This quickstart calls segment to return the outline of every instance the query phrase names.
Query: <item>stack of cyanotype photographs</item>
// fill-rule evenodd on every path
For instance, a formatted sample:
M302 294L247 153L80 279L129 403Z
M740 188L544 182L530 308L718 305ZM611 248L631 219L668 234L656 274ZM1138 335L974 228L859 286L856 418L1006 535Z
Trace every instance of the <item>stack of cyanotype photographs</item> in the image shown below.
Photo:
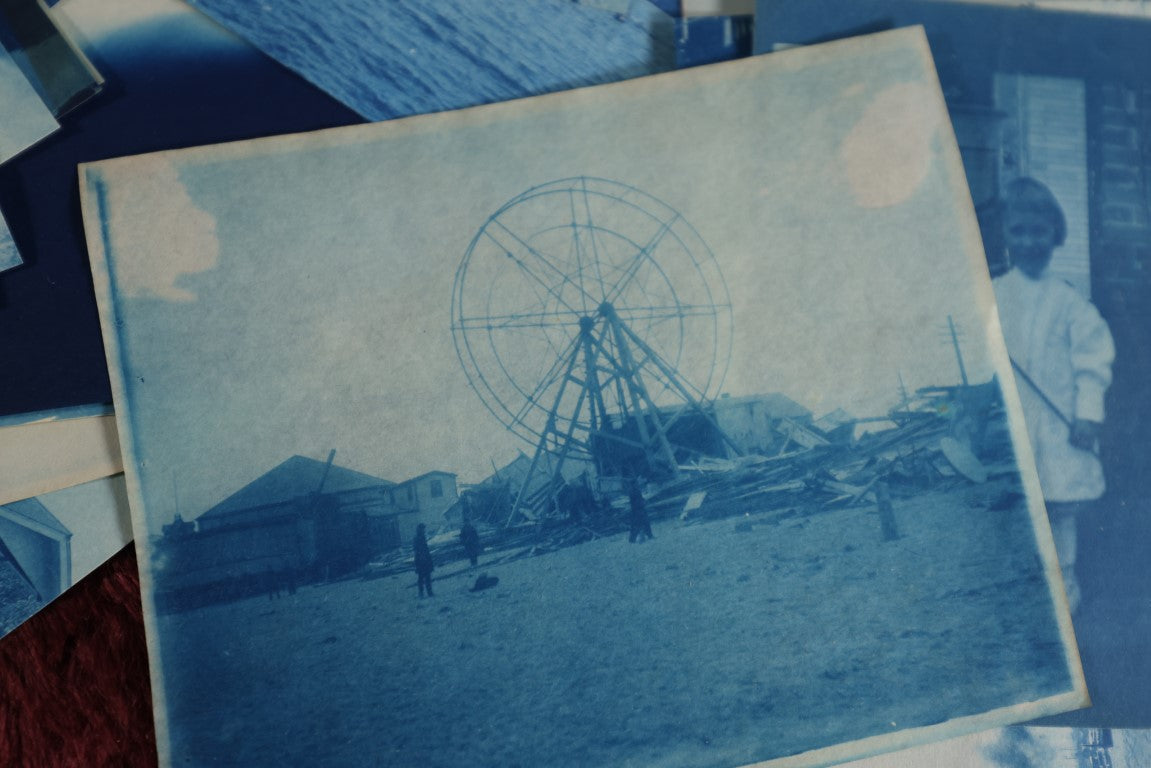
M0 476L5 479L0 491L0 503L28 497L124 472L112 408L103 406L60 409L42 413L17 414L0 418Z
M0 40L52 114L61 117L81 105L99 91L103 78L73 40L60 27L56 19L43 3L36 0L0 0Z
M3 106L3 117L0 121L0 163L6 162L59 129L57 118L82 103L97 91L101 82L100 76L84 56L57 27L44 7L33 0L3 0L0 5L0 102ZM21 265L22 259L5 221L0 214L0 271Z
M0 101L5 108L3 121L0 125L0 163L17 155L56 130L58 125L53 115L6 51L0 47ZM5 222L0 213L0 271L12 268L23 262Z
M0 504L0 635L8 633L130 542L132 537L123 476L117 475L40 495Z
M124 544L130 498L140 566L160 764L330 765L1039 766L1149 765L1145 489L1143 258L1150 232L1144 133L1151 21L990 3L928 0L763 0L725 5L642 0L558 0L298 3L191 0L222 28L173 0L63 0L57 10L109 79L107 125L81 109L67 171L79 163L83 221L67 210L75 252L84 227L95 298L81 257L83 301L59 317L97 355L96 302L108 362L57 391L69 354L32 332L9 351L22 372L4 391L0 418L0 632L8 632ZM225 70L284 84L282 105L247 110L220 80ZM176 109L144 114L158 87L207 105L189 124ZM5 339L21 331L27 302L16 281L0 303ZM101 141L115 114L153 128L150 139ZM47 285L76 277L57 259L19 269ZM36 204L16 229L39 231L53 218ZM105 407L58 408L108 398L107 373L123 446ZM10 0L20 18L47 18L41 4ZM251 140L360 121L381 124ZM1075 10L1112 10L1109 0L1081 0ZM48 167L32 151L20 174ZM239 143L141 154L237 138Z
M280 764L306 753L317 763L818 765L1073 709L1087 703L1050 531L1006 352L995 322L994 296L958 153L923 35L911 30L622 83L382 124L115 160L82 167L83 204L140 552L162 762Z
M48 414L28 414L0 419L0 475L5 481L0 488L0 636L8 633L130 542L132 538L127 498L115 429L109 413L93 414L82 408Z

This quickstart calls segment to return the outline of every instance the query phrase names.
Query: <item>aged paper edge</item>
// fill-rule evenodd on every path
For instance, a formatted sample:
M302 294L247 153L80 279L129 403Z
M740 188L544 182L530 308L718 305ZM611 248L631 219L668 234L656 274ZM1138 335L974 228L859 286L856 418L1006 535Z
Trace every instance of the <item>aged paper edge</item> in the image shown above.
M957 145L951 132L944 135L944 162L948 165L957 201L965 201L965 249L969 255L976 287L988 311L986 331L989 352L1003 378L1004 398L1038 548L1054 603L1072 688L1066 693L931 725L882 734L753 764L773 768L796 768L829 765L1077 709L1090 704L1048 521L1013 379L999 326L990 279ZM927 75L938 82L923 28L911 27L681 72L666 73L628 81L430 115L415 116L399 120L156 153L160 156L179 155L183 163L285 155L304 147L323 148L382 142L392 137L437 132L457 126L500 122L510 116L550 110L553 98L577 105L584 99L602 100L605 95L626 100L630 88L675 90L683 85L725 81L728 67L744 67L752 77L758 69L793 71L856 50L906 46L911 39L923 61ZM95 189L103 169L131 165L135 158L127 157L79 165L83 216L112 385L118 404L126 390L120 360L122 355L107 256L107 231L103 228ZM155 610L145 610L158 749L161 765L173 765ZM133 525L138 543L147 541L146 513L136 468L138 462L131 429L131 415L119 407L116 418L121 432ZM150 602L153 588L146 543L141 554L141 587L145 600ZM937 103L946 124L951 125L941 97Z

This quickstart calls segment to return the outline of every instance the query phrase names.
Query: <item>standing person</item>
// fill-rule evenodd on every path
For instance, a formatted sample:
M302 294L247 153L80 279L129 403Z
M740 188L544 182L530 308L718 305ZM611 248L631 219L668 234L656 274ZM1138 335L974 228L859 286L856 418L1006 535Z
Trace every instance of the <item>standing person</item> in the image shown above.
M641 543L645 537L649 539L654 538L638 478L630 480L628 489L630 510L629 519L630 524L629 543L635 543L638 539Z
M416 533L413 543L414 563L419 591L419 597L424 597L425 589L428 597L433 596L431 574L434 568L434 563L428 545L426 537L426 525L421 523L417 526Z
M993 282L1007 350L1011 357L1027 427L1051 524L1071 611L1076 611L1082 595L1074 570L1077 546L1077 520L1103 495L1106 485L1097 449L1104 419L1104 395L1111 381L1114 346L1108 326L1093 305L1068 284L1047 272L1054 250L1066 241L1066 221L1059 203L1047 187L1032 178L1018 178L1006 185L1003 198L1003 219L1005 240L1012 269Z
M459 535L461 543L472 567L478 565L478 556L482 549L478 532L465 515Z

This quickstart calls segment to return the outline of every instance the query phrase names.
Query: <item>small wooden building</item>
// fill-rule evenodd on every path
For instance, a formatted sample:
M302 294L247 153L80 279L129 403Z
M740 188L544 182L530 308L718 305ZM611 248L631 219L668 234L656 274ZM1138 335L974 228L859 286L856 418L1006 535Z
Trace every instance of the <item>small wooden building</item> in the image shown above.
M38 499L30 498L0 506L0 555L9 560L35 590L43 602L51 601L71 585L71 533Z
M378 556L410 542L419 523L425 523L432 532L441 525L443 514L457 499L455 474L433 471L398 484L346 468L295 455L210 508L193 521L176 520L165 528L156 548L158 591L162 607L178 608L240 596L265 589L272 591L305 582L326 580L358 570Z

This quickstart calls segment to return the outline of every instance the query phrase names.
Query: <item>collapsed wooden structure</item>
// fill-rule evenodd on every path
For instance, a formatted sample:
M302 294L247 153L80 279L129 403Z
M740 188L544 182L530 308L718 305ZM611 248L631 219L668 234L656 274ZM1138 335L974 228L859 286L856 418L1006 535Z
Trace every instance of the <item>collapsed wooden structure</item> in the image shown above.
M749 517L761 520L829 513L848 508L871 507L877 513L876 536L893 539L891 507L912 496L1018 474L999 385L994 379L981 384L922 388L882 418L845 420L841 414L820 428L804 420L780 419L777 426L788 437L777 444L777 454L703 459L680 465L676 477L645 486L646 509L653 520L675 519L687 524L726 518ZM540 478L534 491L553 501L535 517L504 526L503 517L510 491L504 493L503 504L487 516L476 515L486 549L481 566L490 567L627 531L627 496L619 489L598 494L591 509L584 507L576 513L558 501L572 484L553 490ZM401 549L375 561L368 570L375 577L411 570L411 552ZM453 530L431 541L432 554L441 563L467 559ZM855 437L843 425L882 425Z

